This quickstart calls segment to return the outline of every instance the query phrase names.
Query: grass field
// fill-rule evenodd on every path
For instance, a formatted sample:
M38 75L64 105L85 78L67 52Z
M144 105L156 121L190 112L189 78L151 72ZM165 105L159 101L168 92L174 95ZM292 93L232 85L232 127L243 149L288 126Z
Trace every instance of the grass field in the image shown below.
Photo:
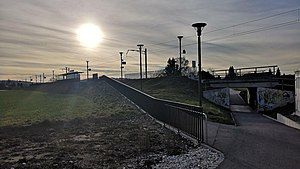
M38 87L34 90L9 90L0 92L0 126L13 125L20 125L29 124L46 120L64 120L93 115L105 115L117 112L131 111L133 108L124 104L116 97L112 97L111 90L113 89L99 85L96 93L94 88L87 87L75 93L71 92L60 94L54 91L40 90ZM122 104L114 104L118 102Z
M0 94L0 168L41 168L45 169L60 168L151 168L151 166L161 162L163 157L172 155L176 155L187 152L193 145L189 142L156 122L148 116L140 111L133 105L115 90L104 82L99 81L94 83L78 83L60 84L60 83L40 85L36 85L27 90L1 91Z
M199 105L198 99L197 82L189 79L185 77L159 77L161 78L156 78L143 80L143 85L142 87L144 92L155 97L168 100L189 104L194 105ZM204 99L203 102L203 107L204 111L208 116L211 121L223 123L228 124L233 124L232 120L230 116L230 112L215 105ZM122 81L135 88L140 89L140 80L129 80L127 79Z

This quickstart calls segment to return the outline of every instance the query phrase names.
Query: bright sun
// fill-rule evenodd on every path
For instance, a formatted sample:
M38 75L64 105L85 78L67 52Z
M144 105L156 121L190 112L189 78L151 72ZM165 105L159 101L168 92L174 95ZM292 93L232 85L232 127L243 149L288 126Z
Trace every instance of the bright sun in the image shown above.
M98 26L91 23L85 23L87 24L83 24L77 29L76 34L77 32L77 38L83 46L90 48L94 48L102 41L103 37L103 33L99 27Z

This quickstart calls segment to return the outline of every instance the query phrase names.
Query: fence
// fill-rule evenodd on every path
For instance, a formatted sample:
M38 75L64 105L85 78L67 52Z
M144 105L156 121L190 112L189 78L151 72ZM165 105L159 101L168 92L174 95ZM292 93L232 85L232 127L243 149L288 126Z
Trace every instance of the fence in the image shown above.
M299 117L300 115L300 71L296 71L295 74L295 100L296 106L295 104L296 108L296 113Z
M184 133L198 140L198 142L204 142L204 137L208 138L207 137L207 122L205 125L205 129L206 133L204 135L204 119L206 123L207 121L207 116L199 111L199 107L170 101L161 99L155 98L116 80L103 76L101 78L141 108L153 117L158 120L167 125L171 126Z

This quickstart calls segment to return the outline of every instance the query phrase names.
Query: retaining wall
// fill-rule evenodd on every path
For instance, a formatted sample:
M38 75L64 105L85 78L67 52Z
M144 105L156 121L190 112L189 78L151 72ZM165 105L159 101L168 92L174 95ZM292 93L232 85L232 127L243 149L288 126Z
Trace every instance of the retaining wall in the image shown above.
M293 92L274 89L264 88L259 87L258 89L257 87L257 110L260 111L269 111L274 109L278 107L281 107L287 105L287 103L292 103L295 101L295 97Z
M230 108L230 89L228 88L224 88L222 89L218 89L208 90L203 92L203 97L212 102L218 105L228 109Z

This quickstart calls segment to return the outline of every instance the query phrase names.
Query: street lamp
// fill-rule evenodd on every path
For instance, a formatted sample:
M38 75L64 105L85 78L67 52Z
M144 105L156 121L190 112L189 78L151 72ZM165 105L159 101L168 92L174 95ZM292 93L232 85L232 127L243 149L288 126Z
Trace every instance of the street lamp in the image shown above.
M142 89L142 47L145 45L141 44L136 45L139 47L140 59L140 75L141 87L141 91Z
M181 66L182 62L182 58L181 55L182 53L181 44L183 36L181 35L177 36L177 37L179 40L179 71L181 76L181 74L182 64Z
M195 28L197 32L198 42L198 65L199 69L198 76L198 84L199 100L199 105L201 112L203 108L202 105L202 96L203 96L201 83L202 79L201 66L201 35L202 31L207 24L205 23L193 23L195 24L191 24L193 25L191 26Z

